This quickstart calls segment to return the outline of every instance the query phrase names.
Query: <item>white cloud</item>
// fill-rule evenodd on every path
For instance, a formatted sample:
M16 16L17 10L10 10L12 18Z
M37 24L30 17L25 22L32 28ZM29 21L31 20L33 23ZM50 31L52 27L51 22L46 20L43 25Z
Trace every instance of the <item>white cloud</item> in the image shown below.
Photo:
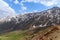
M20 2L17 0L14 1L15 4L19 4L21 7L21 11L23 11L27 10L27 7L25 6L24 5L25 2L30 2L42 4L46 6L60 6L60 0L23 0ZM13 0L9 0L11 1Z
M27 8L25 6L21 6L22 10L26 10Z
M10 15L8 16L14 16L16 14L14 10L5 2L2 0L0 0L0 18Z
M41 0L41 2L40 3L46 6L55 6L56 5L57 6L60 2L60 0L48 0L50 1L45 0Z
M54 5L58 6L58 3L60 6L60 0L22 0L22 3L26 2L30 2L42 4L46 6L54 6Z
M21 5L23 10L26 10L27 9L24 5L25 2L30 2L42 4L46 6L60 6L60 0L23 0L20 2L20 6ZM39 10L35 10L32 12L37 12ZM32 5L33 5L33 4L32 3Z
M27 9L24 5L22 0L20 3L18 0L13 0L15 1L9 0L15 4L17 4L21 6L21 10L23 10L23 11Z
M33 12L38 12L38 10L34 10Z
M26 10L28 8L26 7L25 7L23 3L25 2L23 1L20 2L21 8L22 10Z
M14 1L15 4L19 4L19 1L17 0Z

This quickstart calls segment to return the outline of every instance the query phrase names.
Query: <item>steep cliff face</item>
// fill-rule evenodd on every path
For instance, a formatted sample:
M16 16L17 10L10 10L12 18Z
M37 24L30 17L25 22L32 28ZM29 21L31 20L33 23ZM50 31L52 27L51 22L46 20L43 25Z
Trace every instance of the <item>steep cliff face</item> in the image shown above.
M35 28L40 27L46 27L57 24L60 24L60 8L58 7L53 7L53 8L40 12L30 13L22 15L20 15L13 17L8 17L4 19L0 20L0 32L2 32L14 30L25 30L30 28L34 28L33 25L35 25Z

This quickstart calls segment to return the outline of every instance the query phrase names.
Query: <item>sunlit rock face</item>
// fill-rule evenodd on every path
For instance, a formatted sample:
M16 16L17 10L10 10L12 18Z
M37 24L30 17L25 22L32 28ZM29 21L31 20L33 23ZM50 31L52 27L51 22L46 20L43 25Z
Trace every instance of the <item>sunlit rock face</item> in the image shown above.
M1 20L0 21L0 30L1 32L5 32L5 30L10 30L8 31L13 30L22 30L29 29L31 26L31 28L44 27L53 25L60 24L60 8L58 7L53 7L53 8L40 12L30 13L22 15L18 15L13 17L7 16L9 17L4 18ZM34 25L34 26L33 27L33 25Z

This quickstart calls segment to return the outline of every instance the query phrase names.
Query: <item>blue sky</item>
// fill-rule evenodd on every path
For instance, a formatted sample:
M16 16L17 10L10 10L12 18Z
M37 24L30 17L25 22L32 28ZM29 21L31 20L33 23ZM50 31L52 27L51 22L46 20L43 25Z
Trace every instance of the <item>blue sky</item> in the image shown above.
M50 8L56 6L60 7L60 1L58 0L0 0L0 14L1 16L0 17L6 16L10 15L21 14L32 12L41 12L42 11Z
M29 2L24 2L23 5L26 9L22 8L21 9L22 5L19 3L23 0L17 0L18 2L15 3L16 0L4 0L4 1L8 3L10 7L14 9L16 13L23 13L28 12L41 11L47 9L49 7L46 7L46 6L39 3Z

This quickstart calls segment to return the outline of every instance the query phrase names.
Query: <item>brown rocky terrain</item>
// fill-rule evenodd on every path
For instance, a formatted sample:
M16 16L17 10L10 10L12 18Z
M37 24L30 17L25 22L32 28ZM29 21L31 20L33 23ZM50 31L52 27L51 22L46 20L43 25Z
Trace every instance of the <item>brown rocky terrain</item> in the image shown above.
M47 28L43 30L40 30L39 32L36 31L35 32L34 31L32 32L32 31L27 32L28 37L26 38L26 40L60 40L60 25L52 26ZM35 29L36 30L36 29ZM36 32L37 32L37 33Z

